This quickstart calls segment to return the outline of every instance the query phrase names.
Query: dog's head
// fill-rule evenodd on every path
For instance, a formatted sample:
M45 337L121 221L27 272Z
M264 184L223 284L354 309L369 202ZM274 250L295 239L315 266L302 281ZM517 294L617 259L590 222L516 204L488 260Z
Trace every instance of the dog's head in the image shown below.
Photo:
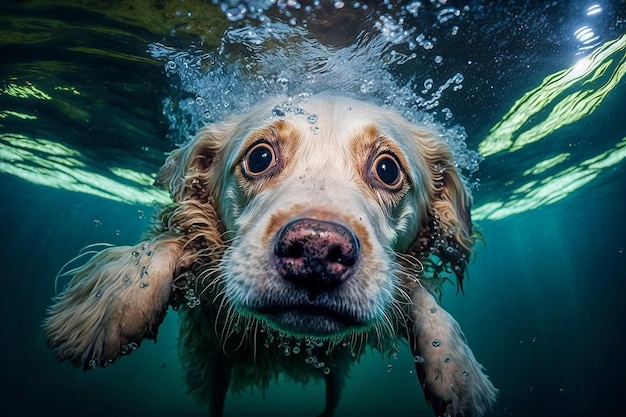
M419 261L432 260L433 271L449 268L461 281L473 242L469 210L471 199L455 166L450 149L436 132L411 123L393 111L346 98L315 96L295 110L284 114L272 113L273 102L255 108L247 114L204 127L194 140L171 154L157 180L168 187L176 205L193 201L217 213L229 245L218 262L219 275L227 302L239 313L259 318L290 334L328 337L375 327L389 328L412 278L420 272Z

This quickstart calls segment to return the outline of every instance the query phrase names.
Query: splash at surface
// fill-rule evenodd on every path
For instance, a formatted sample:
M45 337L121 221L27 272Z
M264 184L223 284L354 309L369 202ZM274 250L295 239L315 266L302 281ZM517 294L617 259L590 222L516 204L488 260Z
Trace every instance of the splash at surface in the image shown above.
M280 118L289 113L304 114L314 123L315 115L308 115L301 106L313 95L325 93L346 96L396 110L412 122L424 124L439 133L451 146L457 166L468 180L475 174L482 157L466 147L466 133L462 126L450 124L453 117L449 108L439 109L440 98L445 94L452 94L462 88L464 79L462 73L451 73L446 81L437 87L428 75L423 79L413 75L420 66L419 50L431 50L434 44L426 33L406 23L406 19L429 13L436 23L454 36L458 30L452 21L462 13L458 8L444 7L445 1L429 9L420 9L421 2L411 2L391 14L373 10L362 23L365 29L352 38L323 42L303 24L298 24L285 5L274 21L259 11L256 20L230 27L221 37L220 47L212 52L194 44L184 51L157 43L150 45L149 54L163 61L170 86L170 96L163 100L164 112L170 124L170 139L178 146L191 138L203 124L221 120L228 115L244 113L256 104L274 97L284 97L268 109L268 116ZM349 6L363 11L368 6L355 3ZM445 58L437 54L434 62L441 63ZM315 18L311 7L308 23Z

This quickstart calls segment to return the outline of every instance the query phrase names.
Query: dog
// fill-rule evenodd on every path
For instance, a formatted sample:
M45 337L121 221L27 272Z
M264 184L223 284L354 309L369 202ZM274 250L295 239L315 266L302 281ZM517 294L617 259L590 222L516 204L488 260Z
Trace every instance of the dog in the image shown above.
M437 416L481 416L490 409L498 393L473 355L457 322L436 302L443 282L453 277L461 290L467 264L479 235L473 231L470 215L471 196L453 161L451 149L435 130L409 121L390 109L349 98L318 94L297 105L272 106L282 98L253 107L247 113L202 127L194 139L170 153L155 182L168 189L174 203L162 208L149 235L135 246L108 247L65 275L72 277L63 292L55 297L43 324L46 341L58 359L86 369L105 367L137 349L144 339L154 339L169 306L180 313L180 353L190 393L208 406L211 417L221 417L228 389L237 392L249 386L266 387L281 374L301 383L318 377L325 381L326 403L320 416L333 416L350 368L368 347L389 353L403 341L409 344L425 397Z

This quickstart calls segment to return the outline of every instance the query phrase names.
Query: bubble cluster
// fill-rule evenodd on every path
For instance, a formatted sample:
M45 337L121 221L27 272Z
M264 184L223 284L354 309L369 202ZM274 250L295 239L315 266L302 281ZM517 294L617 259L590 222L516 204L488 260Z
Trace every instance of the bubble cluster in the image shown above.
M194 308L200 305L201 304L200 299L192 288L188 288L185 293L184 298L187 300L186 305L189 308Z
M300 337L287 334L281 331L276 330L266 323L262 323L258 331L260 335L264 335L263 347L266 349L275 349L283 355L288 357L292 355L298 357L306 364L326 374L331 373L331 364L327 362L331 357L331 351L338 349L345 349L355 358L358 353L354 350L355 348L348 340L343 337L338 336L330 339L320 339L313 337Z
M303 10L307 14L319 8L323 4L321 0L306 1L288 0L212 0L212 4L219 4L221 10L229 21L235 22L247 18L251 18L256 19L262 22L268 19L265 13L272 7L276 7L279 12L289 20L290 24L294 25L298 23L297 19L293 17L292 12ZM337 0L331 3L336 10L345 7L345 2Z
M132 342L121 346L121 355L127 355L133 352L138 348L138 344L136 342Z
M425 76L420 87L414 80L406 81L396 75L400 72L413 72L406 64L416 61L419 55L411 51L421 47L425 51L435 48L437 39L407 22L429 14L434 24L447 28L448 33L458 33L458 26L447 25L463 16L463 10L448 6L445 1L423 2L413 1L403 6L387 1L372 21L372 27L364 31L350 44L340 47L323 44L303 26L292 22L272 21L264 13L273 6L286 18L294 11L320 7L320 1L305 5L303 1L261 1L216 1L231 20L253 17L259 21L229 28L221 37L221 46L210 52L194 45L183 51L156 42L149 46L149 54L163 62L172 92L162 103L170 128L169 135L173 143L180 145L191 139L202 125L221 120L230 115L245 113L253 106L269 98L280 97L270 108L269 117L280 119L290 114L303 114L311 125L312 133L318 133L317 115L306 114L299 105L313 95L330 92L397 110L411 121L423 123L439 132L452 148L456 165L467 179L477 171L481 159L478 153L468 150L465 144L466 135L462 127L449 128L436 119L442 116L447 124L454 117L448 108L437 113L442 97L462 89L463 75L457 72L441 82ZM443 54L432 54L435 64L445 67ZM335 2L333 7L346 8L344 2ZM356 2L351 6L363 8L367 5Z

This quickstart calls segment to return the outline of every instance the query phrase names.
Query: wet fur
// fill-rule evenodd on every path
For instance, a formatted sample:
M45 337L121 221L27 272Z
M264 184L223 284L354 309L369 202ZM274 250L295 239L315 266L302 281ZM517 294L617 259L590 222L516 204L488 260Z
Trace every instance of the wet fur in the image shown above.
M474 357L457 322L435 300L443 282L453 276L461 287L475 238L469 214L471 199L454 165L450 149L434 132L410 123L390 111L345 98L319 97L301 106L319 115L320 137L312 138L303 115L292 114L283 120L270 119L271 104L252 109L248 114L204 127L194 140L170 154L156 181L169 190L174 204L164 208L149 238L135 246L107 248L78 268L65 273L73 278L61 294L56 297L43 324L47 343L59 358L86 369L106 366L138 348L143 339L154 339L169 306L180 312L180 353L190 393L208 406L213 417L222 415L227 390L238 392L253 385L264 389L282 374L302 384L315 377L326 381L326 405L321 415L332 416L350 367L368 347L391 353L405 339L418 359L416 369L426 397L437 415L480 416L490 409L497 392ZM252 309L266 299L288 291L280 279L264 274L265 250L277 229L288 220L302 215L349 224L363 243L359 274L351 279L336 299L348 308L360 309L365 326L322 338L282 331ZM273 176L252 181L241 175L241 159L246 147L255 136L277 135L284 167ZM401 192L391 192L368 182L367 166L373 147L391 148L403 165L407 181ZM336 154L303 145L325 135L333 137ZM328 175L345 165L354 172ZM300 137L298 147L289 137ZM327 159L324 166L315 163Z

